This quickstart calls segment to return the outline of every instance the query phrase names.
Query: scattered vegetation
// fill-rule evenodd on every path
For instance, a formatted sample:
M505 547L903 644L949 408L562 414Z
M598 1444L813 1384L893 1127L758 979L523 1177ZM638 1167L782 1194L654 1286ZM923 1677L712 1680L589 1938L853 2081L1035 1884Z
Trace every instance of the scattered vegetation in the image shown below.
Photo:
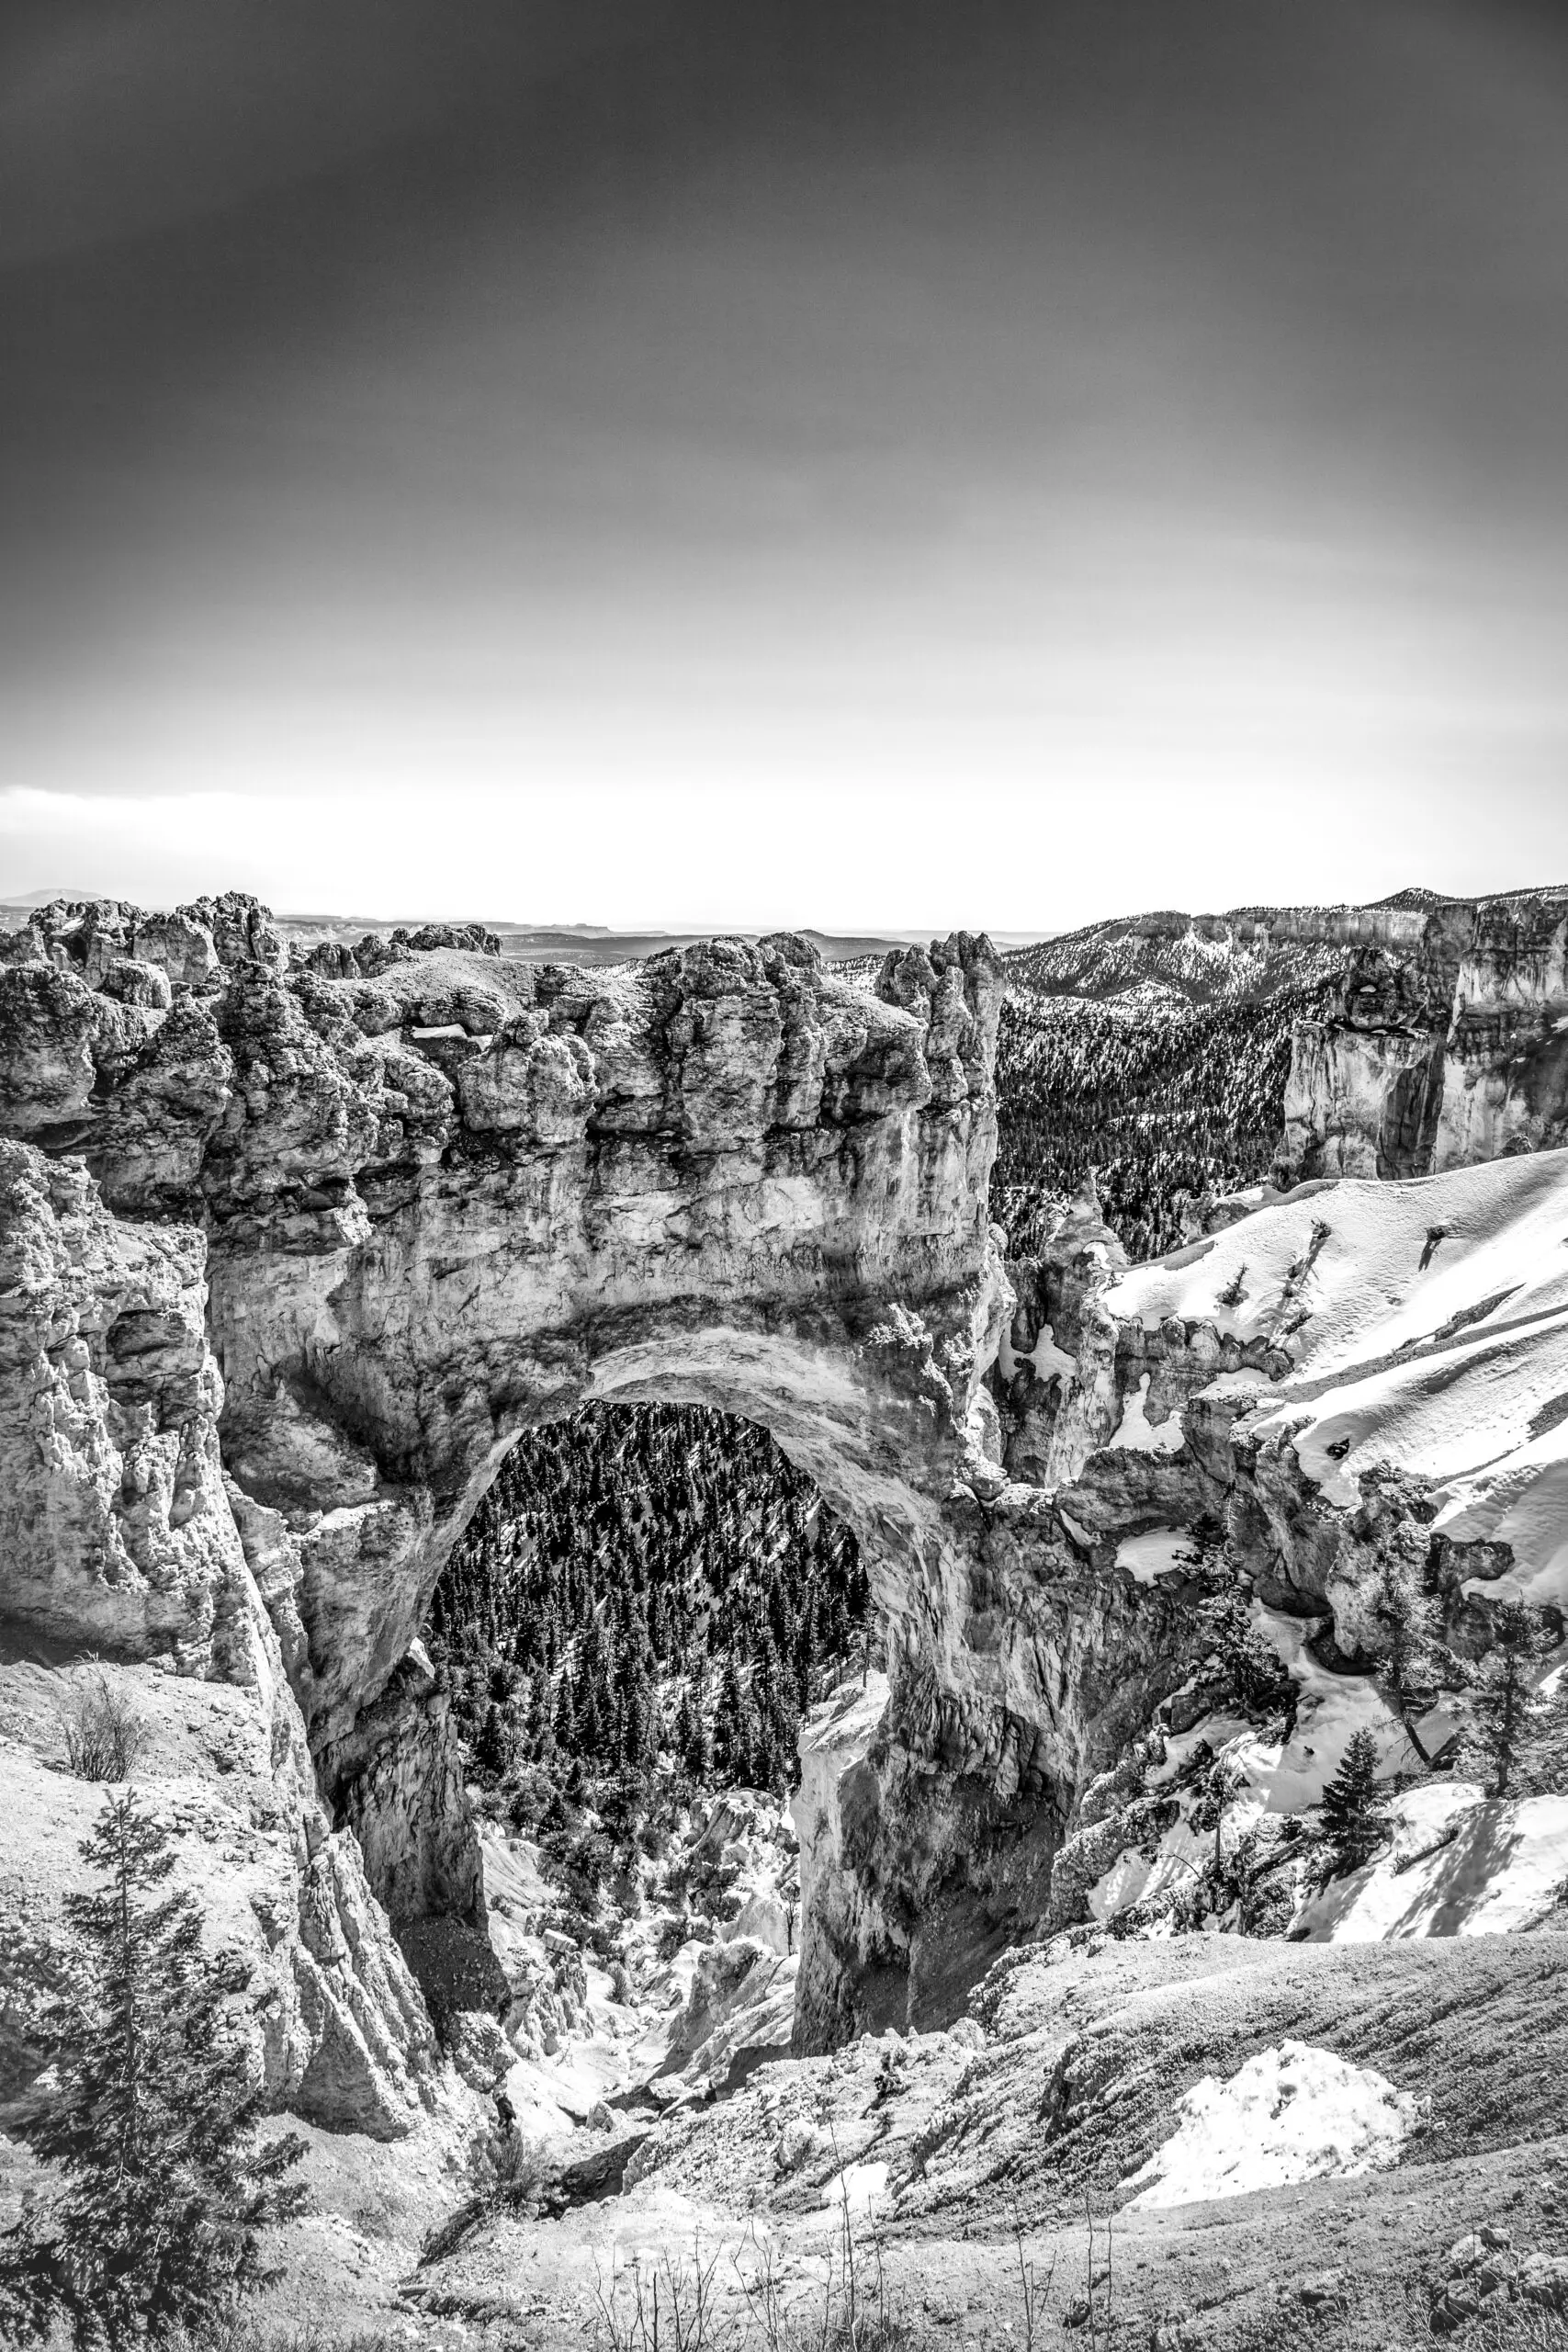
M946 2339L946 2331L907 2311L889 2285L879 2231L857 2234L848 2200L840 2204L837 2241L829 2250L821 2286L807 2296L790 2295L772 2241L756 2235L739 2255L728 2257L742 2299L739 2313L720 2301L720 2257L695 2241L689 2259L664 2254L599 2277L596 2291L598 2342L608 2352L929 2352ZM1019 2253L1025 2319L1024 2352L1032 2352L1049 2286L1048 2271L1043 2288L1033 2262L1025 2263L1020 2237Z
M69 1770L77 1777L89 1781L120 1784L130 1782L146 1746L147 1733L140 1714L122 1692L117 1690L101 1667L90 1660L73 1672L58 1709Z
M558 2168L540 2143L525 2138L513 2120L500 2120L473 2145L468 2161L469 2194L455 2211L426 2236L420 2254L421 2269L451 2256L481 2223L501 2211L533 2219L547 2207L558 2179Z
M303 2194L285 2177L303 2149L295 2134L257 2143L263 2091L231 2003L246 1987L243 1973L204 1953L195 1897L164 1891L174 1868L171 1834L128 1791L109 1798L80 1853L106 1883L65 1898L75 1945L47 2020L55 2045L58 2093L29 2133L35 2153L53 2167L59 2186L0 2239L0 2325L8 2343L42 2343L62 2324L79 2352L175 2342L226 2322L240 2297L264 2281L262 2230L300 2211Z

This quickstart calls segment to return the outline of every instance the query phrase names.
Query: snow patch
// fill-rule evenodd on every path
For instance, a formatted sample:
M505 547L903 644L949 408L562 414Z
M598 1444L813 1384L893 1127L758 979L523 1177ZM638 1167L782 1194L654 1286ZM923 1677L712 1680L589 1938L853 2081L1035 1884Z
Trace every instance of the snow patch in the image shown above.
M1118 1546L1115 1564L1140 1584L1152 1584L1164 1575L1187 1573L1197 1564L1198 1556L1188 1532L1164 1527L1122 1539Z
M1179 2129L1130 2179L1139 2189L1130 2201L1134 2207L1168 2207L1324 2177L1347 2177L1393 2165L1416 2117L1417 2102L1373 2070L1358 2067L1327 2050L1291 2040L1258 2052L1227 2080L1204 2076L1178 2101Z
M1138 1903L1152 1903L1176 1886L1196 1878L1213 1853L1214 1842L1213 1831L1195 1832L1182 1816L1160 1836L1151 1858L1134 1846L1124 1849L1089 1891L1086 1899L1091 1916L1101 1922Z
M1466 1579L1465 1594L1486 1593L1502 1600L1522 1600L1533 1606L1568 1609L1568 1419L1522 1447L1503 1464L1493 1464L1476 1475L1450 1482L1449 1498L1434 1524L1437 1530L1459 1542L1483 1538L1506 1544L1514 1554L1512 1569L1495 1580Z
M1446 1816L1436 1786L1410 1791L1394 1802L1399 1829L1393 1850L1346 1879L1334 1882L1300 1914L1292 1933L1309 1941L1357 1942L1414 1938L1513 1933L1540 1925L1557 1909L1568 1889L1568 1796L1542 1796L1514 1803L1483 1802L1474 1783L1448 1783Z
M1077 1358L1055 1343L1052 1323L1048 1321L1043 1324L1032 1349L1016 1351L1011 1343L1010 1327L1003 1330L998 1359L1002 1380L1010 1383L1020 1365L1028 1364L1040 1383L1044 1383L1055 1376L1070 1383L1078 1369Z
M1175 1453L1180 1452L1185 1442L1181 1415L1174 1413L1157 1426L1148 1422L1146 1408L1151 1374L1144 1374L1135 1390L1126 1398L1120 1426L1108 1442L1107 1450L1120 1449L1149 1453Z
M886 2195L889 2167L886 2161L848 2165L828 2182L821 2192L820 2204L825 2208L838 2208L845 2211L852 2220L867 2217L876 2202Z
M1270 1743L1255 1731L1243 1735L1229 1750L1270 1814L1298 1813L1320 1803L1325 1786L1338 1769L1351 1737L1358 1730L1371 1730L1378 1745L1382 1776L1421 1768L1404 1727L1369 1677L1330 1673L1314 1657L1309 1645L1323 1621L1302 1621L1268 1609L1255 1599L1250 1611L1255 1630L1271 1642L1298 1688L1295 1729L1287 1742Z

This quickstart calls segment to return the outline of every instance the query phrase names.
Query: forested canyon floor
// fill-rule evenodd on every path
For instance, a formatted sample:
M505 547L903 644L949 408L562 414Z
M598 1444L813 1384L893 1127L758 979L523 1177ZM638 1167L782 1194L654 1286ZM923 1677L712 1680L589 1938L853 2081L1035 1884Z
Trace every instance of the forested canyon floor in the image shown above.
M13 1488L6 1739L20 1803L6 1863L14 1905L58 1886L95 1792L61 1770L58 1696L91 1645L154 1730L139 1774L177 1820L194 1883L226 1856L212 1930L253 1952L259 2053L280 2102L313 2118L320 2210L381 2178L412 2320L503 2312L547 2342L592 2319L591 2245L776 2225L818 2285L842 2189L915 2299L997 2267L954 2254L956 2229L1061 2239L1060 2319L1100 2291L1063 2198L1139 2234L1122 2313L1178 2342L1264 2341L1260 2325L1351 2329L1384 2191L1334 2180L1363 2151L1410 2189L1393 2265L1416 2317L1465 2302L1457 2207L1525 2211L1513 2265L1491 2263L1476 2324L1548 2309L1558 2109L1497 2092L1525 2074L1555 2086L1568 1818L1561 1788L1568 1212L1556 1043L1567 1020L1562 893L1504 901L1144 920L1032 952L1046 1011L1002 1035L1002 1128L1065 1136L1028 1206L1038 1247L1004 1268L985 1228L999 969L983 941L889 958L869 988L834 979L799 941L695 950L625 977L510 973L483 939L434 935L291 956L254 905L46 910L6 972L9 1374L27 1400ZM563 2222L485 2226L415 2276L414 2220L462 2193L450 2165L499 2080L578 2183L623 2192ZM1274 2183L1230 2179L1245 2221L1128 2201L1266 2082L1304 2123ZM1359 2215L1337 2283L1262 2310L1264 2215ZM369 2312L391 2283L321 2220L301 2273ZM1231 2284L1177 2293L1157 2235L1224 2227ZM7 2010L13 2122L47 2058L19 1983ZM1451 2073L1461 2039L1489 2052L1485 2116ZM807 1713L793 1833L775 1803L800 1713ZM770 1426L793 1472L694 1408ZM1120 2011L1153 2070L1117 2075ZM1019 2315L974 2285L974 2335ZM525 2260L559 2278L530 2303L511 2275ZM1104 1195L1064 1198L1080 1161L1103 1169ZM470 1507L518 1429L532 1427L484 1504Z

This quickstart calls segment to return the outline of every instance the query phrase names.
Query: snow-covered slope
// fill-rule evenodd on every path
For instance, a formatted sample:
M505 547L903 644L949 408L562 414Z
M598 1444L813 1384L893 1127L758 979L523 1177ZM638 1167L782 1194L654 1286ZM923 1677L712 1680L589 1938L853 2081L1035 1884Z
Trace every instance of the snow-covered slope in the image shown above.
M1308 1941L1359 1942L1418 1937L1495 1935L1533 1929L1562 1917L1562 1895L1568 1883L1568 1796L1542 1795L1516 1803L1486 1802L1474 1782L1438 1781L1407 1790L1393 1801L1395 1837L1388 1852L1348 1878L1332 1882L1301 1916L1295 1933Z
M1289 1437L1303 1468L1327 1501L1353 1507L1361 1476L1379 1464L1411 1472L1439 1489L1438 1528L1461 1540L1503 1539L1514 1552L1508 1588L1538 1604L1568 1602L1568 1151L1532 1154L1396 1185L1353 1180L1310 1187L1166 1260L1127 1272L1103 1294L1103 1306L1118 1321L1153 1331L1170 1321L1283 1351L1292 1369L1277 1382L1247 1370L1221 1373L1200 1392L1207 1400L1258 1398L1246 1428L1259 1438ZM1147 1446L1153 1420L1142 1385L1128 1399L1111 1441Z
M1165 911L1110 919L1009 954L1003 960L1010 987L1041 995L1122 1000L1151 990L1193 1003L1264 997L1327 978L1343 967L1358 944L1413 943L1420 937L1421 918L1392 910L1343 908L1242 909L1218 915Z

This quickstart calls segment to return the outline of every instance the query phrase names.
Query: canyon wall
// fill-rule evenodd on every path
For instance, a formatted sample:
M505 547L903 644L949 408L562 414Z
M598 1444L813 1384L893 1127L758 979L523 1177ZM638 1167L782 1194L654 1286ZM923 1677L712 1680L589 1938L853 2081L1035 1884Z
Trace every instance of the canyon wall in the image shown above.
M318 1832L346 1841L402 1941L433 1916L483 1932L483 1881L442 1697L417 1635L447 1551L519 1430L592 1397L704 1401L762 1422L857 1530L906 1679L935 1672L967 1537L955 1485L977 1442L970 1415L1010 1302L984 1208L994 1139L998 963L983 938L892 955L871 991L837 981L799 938L715 943L598 974L502 963L482 935L433 933L292 956L262 908L231 895L157 917L107 902L46 908L7 945L0 977L0 1128L36 1216L17 1222L31 1306L9 1326L10 1473L0 1506L6 1629L67 1658L90 1649L185 1677L277 1685L280 1755L302 1724L314 1781L295 1804L300 1855Z
M1297 1023L1286 1106L1281 1170L1295 1178L1334 1173L1391 1177L1423 1175L1508 1152L1568 1143L1568 890L1537 890L1469 901L1438 901L1418 910L1352 910L1371 916L1399 915L1399 929L1358 940L1324 1017Z
M430 932L292 955L255 902L230 896L156 917L103 902L43 910L0 966L0 1131L5 1148L3 1632L62 1669L91 1649L186 1685L240 1691L262 1728L288 1898L258 1896L277 2018L269 2061L276 2094L324 2119L392 2131L432 2090L430 2039L399 1950L428 1951L427 1922L479 1941L483 1880L444 1702L418 1632L448 1550L519 1430L592 1398L699 1401L763 1423L857 1532L887 1635L886 1705L848 1708L805 1758L800 2048L871 2027L949 2019L995 1952L1082 1896L1058 1857L1083 1831L1086 1800L1161 1717L1194 1721L1214 1696L1201 1580L1129 1567L1128 1541L1222 1542L1262 1606L1319 1623L1343 1665L1365 1664L1365 1589L1391 1555L1439 1564L1457 1614L1521 1557L1501 1491L1442 1492L1440 1443L1390 1470L1343 1396L1361 1377L1448 1394L1459 1337L1496 1369L1519 1345L1508 1306L1562 1196L1558 1156L1478 1170L1447 1208L1394 1187L1316 1182L1155 1268L1130 1271L1087 1195L1037 1261L1005 1270L986 1218L1000 974L984 938L892 955L870 990L838 980L799 938L712 943L595 974L503 963L483 934ZM1397 949L1366 943L1323 1049L1341 1057L1294 1124L1298 1157L1392 1173L1426 1150L1474 1159L1552 1136L1563 915L1402 908ZM1557 1297L1541 1295L1528 1347L1555 1345ZM1345 1408L1321 1462L1300 1434L1330 1413ZM1365 1294L1387 1314L1347 1327L1345 1300ZM1460 1115L1484 1082L1499 1107Z

